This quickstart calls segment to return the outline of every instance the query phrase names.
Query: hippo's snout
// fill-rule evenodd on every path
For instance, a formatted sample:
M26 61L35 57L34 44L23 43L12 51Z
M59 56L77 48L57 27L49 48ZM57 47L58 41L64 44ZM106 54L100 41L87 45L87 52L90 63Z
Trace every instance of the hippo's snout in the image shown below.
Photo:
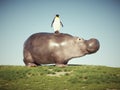
M94 53L98 51L100 46L99 41L97 39L91 38L93 39L87 40L86 39L87 47L88 54Z

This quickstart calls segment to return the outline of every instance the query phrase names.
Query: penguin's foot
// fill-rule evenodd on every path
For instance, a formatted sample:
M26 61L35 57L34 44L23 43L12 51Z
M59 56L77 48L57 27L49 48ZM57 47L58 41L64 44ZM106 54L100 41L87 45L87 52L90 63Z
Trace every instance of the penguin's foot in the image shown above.
M53 33L58 34L60 33L60 32L58 30Z

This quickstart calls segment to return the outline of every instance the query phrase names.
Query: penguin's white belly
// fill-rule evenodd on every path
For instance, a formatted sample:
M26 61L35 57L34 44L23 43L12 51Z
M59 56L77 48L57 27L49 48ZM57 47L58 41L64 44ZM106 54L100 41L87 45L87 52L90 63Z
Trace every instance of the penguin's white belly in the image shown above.
M53 24L54 31L59 30L60 30L61 24L60 25L60 20L55 20Z

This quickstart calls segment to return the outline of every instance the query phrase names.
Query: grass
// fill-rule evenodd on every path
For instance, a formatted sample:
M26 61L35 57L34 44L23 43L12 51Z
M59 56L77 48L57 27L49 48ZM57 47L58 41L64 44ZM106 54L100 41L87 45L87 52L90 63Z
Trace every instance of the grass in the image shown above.
M84 65L82 66L68 66L64 68L61 68L53 66L44 66L34 67L16 66L0 66L0 90L120 90L120 68L115 68L103 66L90 66Z

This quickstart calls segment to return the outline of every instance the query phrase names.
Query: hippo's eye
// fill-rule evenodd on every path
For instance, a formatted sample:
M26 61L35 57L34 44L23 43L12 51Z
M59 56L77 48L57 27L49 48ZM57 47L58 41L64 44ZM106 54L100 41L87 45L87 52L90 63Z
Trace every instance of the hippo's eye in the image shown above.
M79 40L81 40L80 37Z

